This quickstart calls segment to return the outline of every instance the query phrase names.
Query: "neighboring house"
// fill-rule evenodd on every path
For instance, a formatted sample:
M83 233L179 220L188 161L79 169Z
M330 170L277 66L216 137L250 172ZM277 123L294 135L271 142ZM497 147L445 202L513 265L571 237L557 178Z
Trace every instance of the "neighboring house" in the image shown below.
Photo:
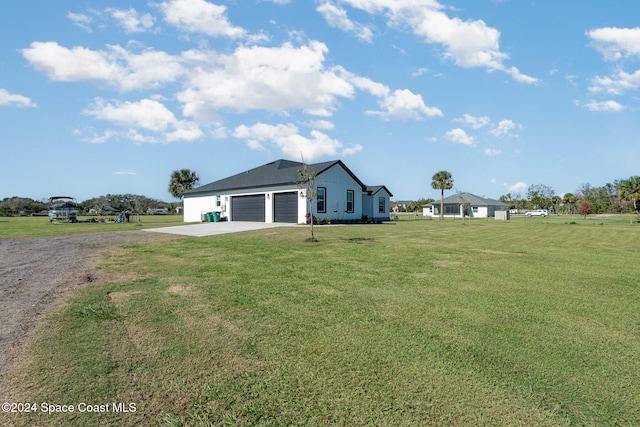
M302 163L281 159L247 171L189 190L183 194L185 222L201 221L204 214L208 212L220 212L222 217L230 221L241 221L305 223L308 210L308 201L306 197L306 188L297 186L300 180L298 170L304 167ZM316 175L315 186L317 197L313 204L313 215L320 219L343 220L361 220L363 216L376 221L389 219L390 199L392 195L385 186L366 186L339 160L306 165Z
M481 197L468 193L463 192L444 198L444 217L462 217L463 213L466 217L479 218L495 217L497 212L508 212L509 205L496 200ZM423 206L423 215L427 217L440 217L440 200L437 200Z

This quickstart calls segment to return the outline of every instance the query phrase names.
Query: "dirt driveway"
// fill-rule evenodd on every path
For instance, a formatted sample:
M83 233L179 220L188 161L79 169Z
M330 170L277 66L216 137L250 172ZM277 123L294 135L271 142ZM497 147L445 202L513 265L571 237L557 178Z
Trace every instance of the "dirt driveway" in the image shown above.
M175 237L154 233L130 232L18 239L0 239L0 380L17 361L20 354L20 348L37 325L40 315L62 296L83 286L103 282L107 279L106 274L95 269L94 265L102 251L112 246L133 243L165 241Z

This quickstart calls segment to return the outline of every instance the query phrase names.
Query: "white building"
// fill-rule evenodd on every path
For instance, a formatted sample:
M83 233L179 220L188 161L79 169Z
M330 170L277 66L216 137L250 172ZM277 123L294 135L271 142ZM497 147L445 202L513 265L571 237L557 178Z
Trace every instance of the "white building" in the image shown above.
M461 217L464 215L473 218L480 218L495 217L497 212L509 212L509 205L496 200L481 197L468 193L463 192L452 195L443 199L444 217L448 218ZM427 217L440 217L440 199L429 204L423 205L423 215ZM504 216L501 213L500 217Z
M284 160L278 160L262 166L193 189L183 194L185 222L199 222L207 212L219 212L221 217L229 221L242 221L306 223L308 210L308 202L304 185L300 186L299 170L303 167L303 163ZM313 204L313 216L320 219L343 220L360 220L364 217L375 221L388 220L391 194L385 186L366 186L339 160L307 165L308 169L315 173L315 189L317 196Z

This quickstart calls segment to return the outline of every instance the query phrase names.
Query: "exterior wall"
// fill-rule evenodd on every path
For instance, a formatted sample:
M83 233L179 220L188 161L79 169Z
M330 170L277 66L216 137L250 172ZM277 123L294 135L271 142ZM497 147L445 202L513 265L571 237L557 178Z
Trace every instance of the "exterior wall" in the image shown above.
M495 216L495 212L504 209L494 206L474 206L472 205L467 208L467 216L474 218L486 218ZM423 216L428 217L439 217L440 203L435 202L431 205L423 206ZM445 213L444 218L453 218L462 217L463 210L459 204L455 215ZM447 212L447 206L453 206L445 204L445 212ZM473 207L477 208L477 212L473 212Z
M363 202L362 213L363 217L365 215L369 218L375 220L389 220L390 216L390 195L383 189L371 195L363 193L362 198ZM384 198L385 207L383 213L379 212L379 199L380 197Z
M322 219L328 218L334 220L350 220L355 219L360 220L362 216L363 192L362 188L340 165L335 165L317 177L315 183L315 187L322 187L326 188L326 212L317 212L317 203L313 203L313 211L315 216ZM353 212L346 212L347 190L353 191Z
M315 186L326 188L326 212L318 212L316 200L313 204L313 215L320 219L343 220L360 220L364 212L371 219L389 219L390 195L384 190L379 191L374 195L363 194L363 188L347 171L337 164L316 177ZM306 223L307 206L308 200L304 197L307 189L301 189L294 185L287 186L256 188L219 194L209 194L189 196L184 198L184 222L200 222L202 213L214 211L221 212L221 217L231 220L232 216L231 198L235 196L265 194L265 222L270 223L274 221L274 194L280 192L288 192L295 191L299 194L298 209L298 223ZM348 190L353 191L353 212L346 212ZM378 198L381 196L385 197L385 214L378 213ZM218 195L220 199L220 206L216 205Z
M213 195L204 195L202 196L197 196L185 197L183 201L184 205L184 222L201 222L201 214L208 212L214 211L216 207L216 197Z

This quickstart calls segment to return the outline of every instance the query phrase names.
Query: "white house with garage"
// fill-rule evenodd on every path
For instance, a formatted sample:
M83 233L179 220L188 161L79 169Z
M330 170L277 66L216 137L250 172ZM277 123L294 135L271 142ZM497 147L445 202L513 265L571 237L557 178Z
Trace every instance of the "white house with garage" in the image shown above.
M242 221L298 223L305 223L308 211L308 203L305 186L300 184L299 170L303 167L302 163L281 159L235 175L189 190L183 194L184 222L198 222L203 220L205 214L209 212L219 212L222 219L229 221ZM366 186L347 167L341 160L306 165L315 175L315 189L317 196L313 204L313 216L320 219L329 219L333 221L345 221L367 219L375 221L389 220L391 192L383 185Z
M508 218L509 205L496 200L485 198L471 194L471 193L462 192L450 196L443 199L444 217L451 218L464 216L474 218L479 218L496 217L502 219L505 214L504 220ZM423 205L423 216L430 217L440 217L440 199L429 204Z

